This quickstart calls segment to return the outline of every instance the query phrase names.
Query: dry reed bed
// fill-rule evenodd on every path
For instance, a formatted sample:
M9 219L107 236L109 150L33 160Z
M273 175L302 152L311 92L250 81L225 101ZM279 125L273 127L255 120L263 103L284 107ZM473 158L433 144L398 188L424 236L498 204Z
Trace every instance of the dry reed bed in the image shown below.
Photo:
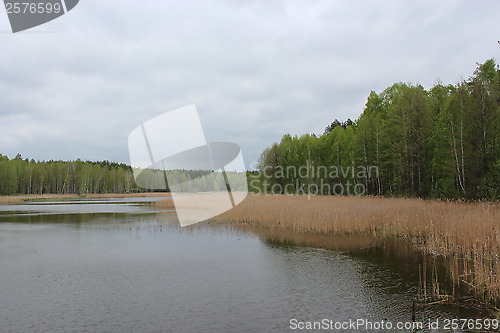
M95 194L89 193L91 194L82 194L78 196L79 198L83 197L88 198L127 198L148 197L171 197L171 193L167 192L146 192L144 193L113 193Z
M113 198L136 197L170 197L171 193L161 192L157 192L153 193L130 193L126 194L120 193L93 194L50 194L28 195L12 195L0 196L0 204L14 204L29 200L43 200L70 199L93 198Z
M491 203L465 203L430 201L418 199L365 197L301 196L249 196L239 206L214 218L213 221L244 223L261 226L293 230L299 232L322 234L368 234L378 236L397 236L410 237L426 251L433 254L446 255L460 255L472 259L482 252L483 259L500 260L500 205Z
M75 194L43 194L39 195L10 195L0 196L0 204L14 204L22 202L28 200L47 199L48 200L65 199L69 199L78 198L79 196Z
M248 196L240 205L212 219L216 223L232 223L236 225L246 225L298 232L325 235L370 235L378 237L404 237L409 239L420 249L427 253L469 260L471 264L466 267L464 271L456 276L457 283L467 283L479 299L498 304L500 300L500 210L499 204L486 202L472 203L444 202L404 198L357 197L335 196ZM172 204L170 200L159 203L159 207L172 208Z

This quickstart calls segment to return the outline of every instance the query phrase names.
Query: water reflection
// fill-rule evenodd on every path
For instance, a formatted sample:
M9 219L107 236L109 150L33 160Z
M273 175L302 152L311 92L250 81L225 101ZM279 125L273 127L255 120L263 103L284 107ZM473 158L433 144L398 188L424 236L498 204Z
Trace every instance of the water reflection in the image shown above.
M64 331L149 332L156 331L179 332L247 332L288 331L290 319L319 320L326 318L339 321L361 318L375 320L410 321L412 313L412 301L418 290L418 268L421 258L414 257L410 247L405 248L398 244L380 247L376 240L365 237L317 237L266 230L238 229L201 223L188 228L181 228L173 223L169 211L157 215L152 208L142 206L132 214L120 212L91 214L4 214L0 214L0 315L3 331ZM419 311L419 319L471 317L477 315L452 307L429 307Z
M465 260L449 257L432 256L424 253L408 240L399 238L384 239L363 235L329 235L299 234L288 231L244 226L237 227L258 235L263 241L271 246L286 247L308 247L326 249L344 253L350 257L363 261L363 275L376 280L374 287L378 290L385 290L392 294L406 294L409 300L417 300L417 312L424 318L431 318L433 303L440 303L439 308L455 311L465 318L491 315L491 308L485 304L479 305L468 296L470 291L466 283L457 283L457 277L463 276L468 266Z

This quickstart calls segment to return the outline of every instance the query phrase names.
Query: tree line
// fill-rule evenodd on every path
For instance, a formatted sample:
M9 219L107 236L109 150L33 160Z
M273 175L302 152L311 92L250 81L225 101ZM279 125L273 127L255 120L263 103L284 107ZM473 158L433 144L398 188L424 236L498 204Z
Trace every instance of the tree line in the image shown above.
M151 169L140 170L139 175L144 178L138 183L145 187L138 186L135 180L132 167L126 164L107 161L100 161L96 162L79 160L73 161L38 161L25 159L19 154L12 159L0 154L0 195L23 194L74 194L107 193L131 193L151 191L171 192L166 180L167 174L161 170ZM171 186L173 191L182 192L226 191L226 184L221 173L208 170L170 170L167 175L172 182ZM232 185L232 191L241 191L246 189L246 178L235 172L226 172L226 177Z
M265 150L260 157L258 171L248 173L249 189L254 192L279 193L359 194L435 198L500 199L500 69L493 58L483 64L479 64L471 77L456 85L435 84L429 91L418 85L397 82L380 93L370 92L363 112L357 120L340 121L336 119L328 125L322 135L306 134L299 137L286 134L281 140ZM45 194L125 193L147 191L136 186L132 169L129 165L106 161L37 161L22 158L19 153L13 160L0 154L0 195L19 194ZM216 174L193 170L177 170L173 174L186 189L221 190L226 186ZM228 175L241 191L245 186L237 174ZM169 192L168 184L165 189L155 189Z
M366 191L362 194L434 198L500 199L500 139L499 135L500 109L500 69L493 58L478 66L471 77L456 85L437 84L427 91L420 85L396 83L378 94L372 91L369 95L363 112L357 120L341 122L335 119L320 136L307 134L300 136L284 135L279 143L274 144L263 152L259 161L259 171L253 173L251 179L253 190L277 193L292 193L304 188L327 189L320 194L335 194L335 186L350 184ZM308 172L298 173L298 169L305 166Z
M138 190L135 185L131 167L125 164L106 161L95 162L78 160L74 161L36 161L22 158L20 154L12 159L0 154L0 195L21 194L77 194L100 193L124 193Z

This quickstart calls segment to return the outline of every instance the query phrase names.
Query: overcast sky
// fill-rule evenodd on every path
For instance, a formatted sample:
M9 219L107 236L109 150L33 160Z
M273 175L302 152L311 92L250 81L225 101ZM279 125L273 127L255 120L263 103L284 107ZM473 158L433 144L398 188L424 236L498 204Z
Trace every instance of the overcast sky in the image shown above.
M500 1L276 1L272 0L254 1L167 1L81 0L77 7L60 18L25 32L12 34L6 12L0 9L0 153L13 158L18 151L24 157L39 159L59 159L110 160L129 163L127 140L129 133L143 122L164 112L196 103L208 141L229 141L240 144L247 165L258 159L261 151L286 134L321 133L333 119L358 119L371 89L379 92L396 82L420 83L427 89L438 81L454 84L470 76L477 64L493 57L500 61Z

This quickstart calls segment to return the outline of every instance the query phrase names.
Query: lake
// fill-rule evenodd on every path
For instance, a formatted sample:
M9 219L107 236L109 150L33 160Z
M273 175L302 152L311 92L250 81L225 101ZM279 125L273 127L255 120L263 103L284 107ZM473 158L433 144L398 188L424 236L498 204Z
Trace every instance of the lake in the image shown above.
M354 331L340 325L354 321L361 325L355 331L362 331L372 325L410 323L412 318L412 303L418 292L418 265L401 259L367 240L353 241L353 246L343 245L346 240L330 240L332 246L315 247L314 241L294 242L280 240L278 236L225 226L212 226L202 223L189 228L182 228L168 222L168 213L158 213L150 202L157 198L125 198L119 199L73 200L6 205L0 205L0 320L2 332L283 332L325 320L333 332ZM452 319L478 317L480 313L451 306L417 307L417 320L425 323Z

